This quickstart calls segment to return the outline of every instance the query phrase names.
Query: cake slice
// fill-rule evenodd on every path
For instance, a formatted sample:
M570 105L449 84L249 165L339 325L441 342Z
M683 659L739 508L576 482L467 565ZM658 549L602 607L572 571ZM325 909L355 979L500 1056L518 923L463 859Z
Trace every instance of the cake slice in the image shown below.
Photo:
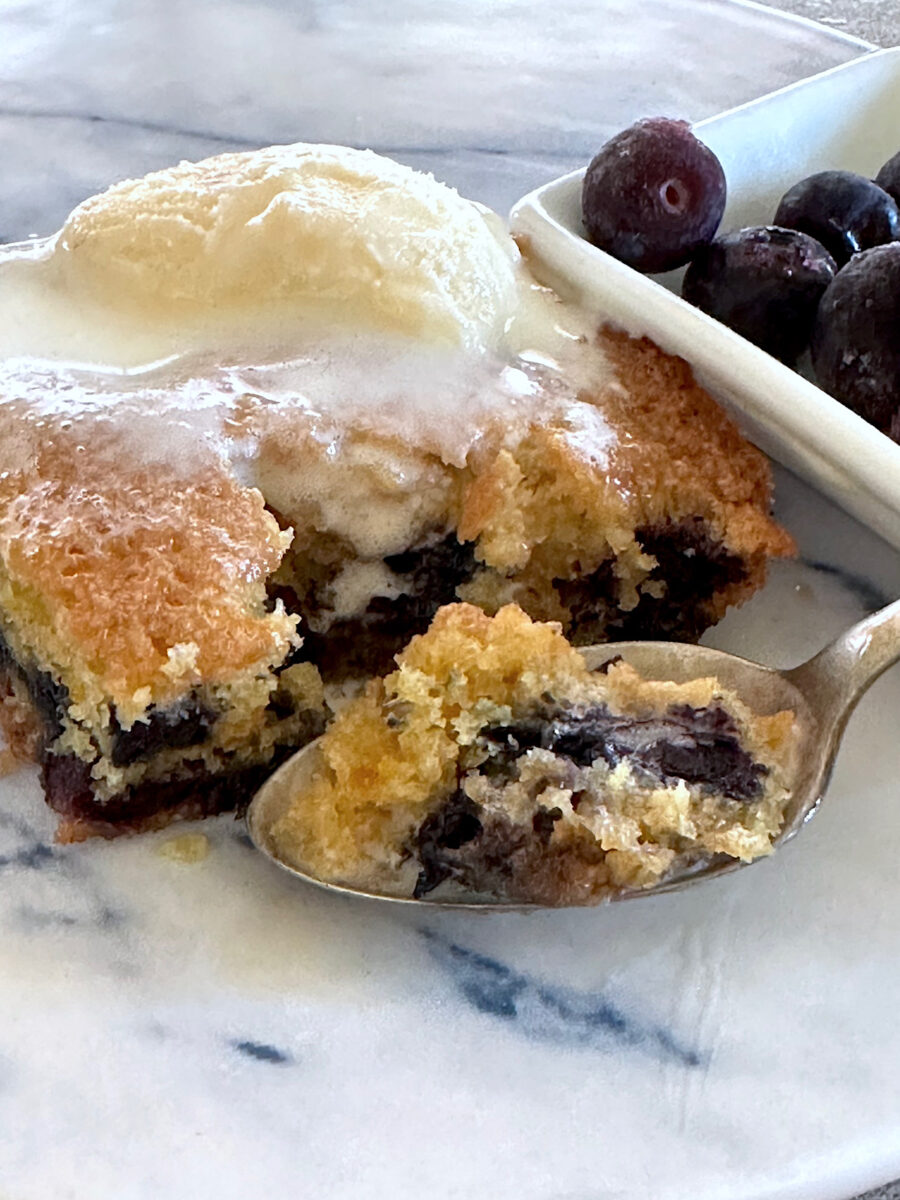
M683 363L541 286L497 218L431 178L365 151L299 144L187 163L120 185L78 207L54 240L0 251L0 632L6 701L0 713L15 744L39 757L48 802L62 815L60 837L110 834L239 805L278 759L319 732L326 716L322 687L389 671L393 656L448 603L465 600L491 614L512 601L537 619L558 621L572 641L659 636L693 638L760 587L770 559L792 552L791 538L772 520L770 467Z
M257 492L237 485L203 441L184 445L182 471L160 456L160 448L185 436L176 418L117 404L114 415L97 416L92 399L71 385L64 420L50 418L45 404L8 395L0 410L0 441L9 454L0 481L0 666L6 699L2 711L6 732L20 753L39 758L47 801L61 816L58 836L64 841L158 826L177 816L194 817L237 805L255 790L275 761L322 730L326 713L320 678L309 664L291 664L300 644L296 617L268 603L265 584L288 542Z
M650 888L687 868L721 856L748 861L770 852L789 796L795 738L794 713L756 714L712 677L681 684L643 679L622 660L592 672L554 624L533 622L518 606L505 606L492 619L473 606L458 604L441 609L427 633L414 639L398 659L396 670L339 713L317 746L318 769L275 824L270 836L281 857L325 880L399 896L472 893L507 901L562 905L594 903L622 890Z

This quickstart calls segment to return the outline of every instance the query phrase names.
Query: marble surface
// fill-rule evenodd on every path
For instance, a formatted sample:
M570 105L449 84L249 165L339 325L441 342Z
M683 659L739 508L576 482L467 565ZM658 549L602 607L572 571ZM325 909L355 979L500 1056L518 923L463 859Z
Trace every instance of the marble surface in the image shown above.
M210 854L191 866L166 856L172 835L59 848L30 771L0 782L0 1195L6 1200L327 1196L331 1200L452 1200L838 1200L900 1172L900 1096L891 1070L900 1053L898 826L895 804L900 673L877 683L852 723L827 805L802 837L775 859L694 892L591 912L472 917L388 911L302 889L256 855L231 819L206 823ZM24 3L4 5L0 53L0 232L9 238L51 231L75 201L117 177L218 149L300 137L370 144L435 173L502 210L532 185L579 164L605 134L646 110L702 116L859 53L853 42L744 4L567 0L552 10L533 2L268 4ZM800 542L802 561L781 567L764 593L713 633L714 643L783 664L801 660L853 619L900 592L900 557L793 479L779 476L779 511Z
M650 109L699 118L850 57L859 50L851 40L759 9L715 0L657 0L637 6L629 0L565 0L548 23L543 0L448 0L437 7L420 0L399 0L388 7L365 0L250 4L235 0L198 0L190 6L156 0L87 0L83 2L6 0L0 54L0 136L5 162L0 178L0 238L52 233L75 202L124 175L143 172L176 159L278 141L327 140L369 146L428 170L502 212L533 186L582 162L605 136Z
M900 44L900 11L895 0L770 0L770 7L783 10L827 25L836 30L860 37L883 47Z

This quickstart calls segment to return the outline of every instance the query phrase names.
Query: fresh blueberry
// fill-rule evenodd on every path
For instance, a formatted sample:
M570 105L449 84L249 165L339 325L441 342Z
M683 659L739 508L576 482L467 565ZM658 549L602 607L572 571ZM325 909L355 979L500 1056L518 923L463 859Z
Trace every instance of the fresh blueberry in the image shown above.
M685 275L681 292L684 298L789 365L793 365L809 343L819 301L837 271L833 259L819 242L805 233L773 226L750 227L720 237L697 252Z
M886 162L879 171L874 182L889 194L900 207L900 150Z
M823 388L883 431L897 437L900 432L900 242L871 249L854 257L835 277L821 300L812 341L812 361L817 380Z
M774 225L800 230L812 236L824 245L839 266L845 264L853 254L872 247L900 239L900 211L895 201L884 189L865 177L848 171L830 170L812 175L800 181L787 191L779 203L774 219Z
M725 208L726 186L724 172L715 154L693 135L688 122L659 117L643 119L610 139L590 163L585 176L582 194L582 213L588 237L593 243L630 266L647 273L666 271L685 264L696 250L713 238Z

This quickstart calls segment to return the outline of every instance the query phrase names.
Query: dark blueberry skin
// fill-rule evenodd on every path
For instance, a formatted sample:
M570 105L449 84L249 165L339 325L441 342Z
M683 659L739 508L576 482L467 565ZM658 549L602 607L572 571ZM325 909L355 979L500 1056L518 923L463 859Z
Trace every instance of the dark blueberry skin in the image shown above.
M830 170L811 175L796 184L781 198L773 224L806 232L823 244L840 267L849 261L852 255L863 250L900 239L900 211L895 201L884 189L865 177L848 171Z
M610 139L590 163L583 182L582 213L589 240L618 259L644 273L663 272L685 264L697 249L713 238L725 208L726 184L723 170L714 153L694 136L687 122L660 117L643 119Z
M900 441L900 272L900 241L862 252L839 272L825 293L819 307L812 343L812 359L816 378L820 386L883 431Z
M894 156L885 163L876 176L874 182L890 195L900 207L900 150Z
M682 297L792 367L808 345L820 299L836 273L836 263L822 245L809 235L775 226L750 227L722 236L697 252L683 279Z

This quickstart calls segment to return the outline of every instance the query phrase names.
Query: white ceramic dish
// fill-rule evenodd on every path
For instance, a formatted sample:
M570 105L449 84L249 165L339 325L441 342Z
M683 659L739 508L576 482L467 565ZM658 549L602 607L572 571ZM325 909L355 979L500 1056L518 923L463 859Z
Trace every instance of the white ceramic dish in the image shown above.
M900 447L810 382L690 305L658 282L623 265L583 239L580 209L582 169L564 176L527 195L512 209L511 224L515 234L527 237L537 261L557 287L577 292L636 334L649 336L666 350L689 359L702 383L737 414L753 441L900 549ZM696 133L720 156L730 190L722 230L771 221L779 198L792 183L819 169L844 168L871 175L900 147L900 48L868 55L695 125Z

